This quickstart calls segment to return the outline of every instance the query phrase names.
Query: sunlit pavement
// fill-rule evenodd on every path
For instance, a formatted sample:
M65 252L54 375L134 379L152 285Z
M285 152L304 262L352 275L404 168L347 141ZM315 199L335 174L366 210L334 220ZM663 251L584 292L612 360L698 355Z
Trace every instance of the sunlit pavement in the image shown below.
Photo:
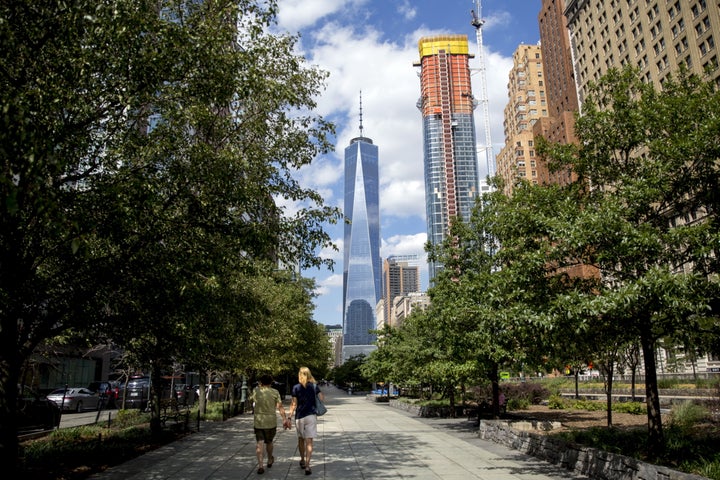
M222 422L203 422L199 432L90 478L105 480L201 480L318 478L344 480L366 479L515 480L579 479L584 478L518 452L478 438L473 424L465 419L423 419L381 403L370 402L363 396L350 396L338 389L327 387L324 391L329 412L319 419L312 464L312 475L307 477L300 467L295 430L283 431L280 426L275 442L275 464L262 475L257 473L252 416L244 415Z

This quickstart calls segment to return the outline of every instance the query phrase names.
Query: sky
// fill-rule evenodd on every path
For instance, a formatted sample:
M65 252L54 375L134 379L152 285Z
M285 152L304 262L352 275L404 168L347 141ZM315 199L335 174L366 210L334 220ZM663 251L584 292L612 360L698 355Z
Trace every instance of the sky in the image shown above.
M335 152L320 157L296 173L301 184L320 193L328 205L343 208L344 148L360 133L359 100L362 91L362 115L363 135L372 139L379 149L381 256L417 254L420 258L422 291L428 288L428 272L424 247L426 237L421 114L415 105L420 95L419 69L412 64L419 60L418 41L421 37L442 34L466 34L470 43L473 92L476 99L481 97L481 77L476 31L471 24L471 10L477 10L477 0L279 0L278 27L280 31L301 35L298 50L310 64L327 71L326 90L317 99L316 112L336 125ZM482 37L491 138L495 156L504 145L503 112L508 100L507 84L514 51L522 44L536 44L540 41L537 19L542 0L483 0L480 12L483 20ZM343 227L339 224L325 228L339 251L323 250L319 254L336 262L333 270L317 269L303 271L302 275L316 280L314 321L327 325L342 324ZM482 145L485 139L481 108L476 108L476 139ZM480 160L481 179L487 175L486 160Z

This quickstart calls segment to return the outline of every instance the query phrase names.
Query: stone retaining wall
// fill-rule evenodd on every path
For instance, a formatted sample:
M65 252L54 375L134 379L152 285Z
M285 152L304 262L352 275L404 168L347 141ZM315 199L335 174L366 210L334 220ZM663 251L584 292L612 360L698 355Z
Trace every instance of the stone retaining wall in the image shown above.
M562 467L578 474L583 474L595 479L610 480L708 480L703 477L673 470L666 467L653 465L625 456L587 447L572 444L555 437L532 432L537 429L548 430L554 426L547 422L538 422L498 420L481 420L479 430L480 438L494 442Z
M431 407L415 405L393 399L390 399L389 404L391 407L403 410L424 418L435 417L445 418L450 416L450 407Z

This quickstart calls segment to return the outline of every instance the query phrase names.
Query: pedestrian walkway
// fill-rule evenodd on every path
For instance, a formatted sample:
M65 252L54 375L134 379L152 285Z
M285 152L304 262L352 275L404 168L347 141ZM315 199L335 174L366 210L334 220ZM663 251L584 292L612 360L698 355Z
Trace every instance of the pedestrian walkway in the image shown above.
M312 475L307 477L300 467L295 428L285 432L280 426L275 442L275 464L262 475L257 474L254 437L252 427L252 415L242 415L223 422L201 424L201 431L178 441L91 477L97 480L170 480L311 479L351 480L398 479L433 480L544 480L585 478L499 445L479 439L468 419L423 419L381 403L372 402L361 396L350 396L338 389L327 387L324 391L329 412L318 420L318 434L312 459Z

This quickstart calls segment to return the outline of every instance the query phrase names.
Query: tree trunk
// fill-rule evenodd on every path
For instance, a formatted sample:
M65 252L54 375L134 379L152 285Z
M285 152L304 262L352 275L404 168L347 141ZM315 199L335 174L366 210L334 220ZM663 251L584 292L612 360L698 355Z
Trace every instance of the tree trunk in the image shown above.
M646 401L648 420L648 453L652 456L658 456L663 452L664 444L657 377L655 353L655 341L651 334L649 323L641 332L640 339L643 355L645 370Z
M451 418L456 418L455 405L455 385L451 383L448 387L448 388L450 411Z
M605 384L606 402L607 424L608 427L612 427L612 400L614 365L614 358L606 358L607 363L603 367L605 375Z
M17 474L19 465L18 458L17 417L17 401L18 391L17 387L20 371L21 362L19 356L17 343L17 323L9 315L2 319L2 327L0 331L0 462L7 478L18 478Z
M154 436L159 437L162 427L160 419L160 415L161 407L160 402L162 387L161 369L158 361L153 363L151 378L150 398L151 412L151 418L150 423L151 435Z
M576 366L575 369L574 373L575 387L575 399L579 399L579 367Z
M205 390L206 380L206 374L204 370L200 370L198 375L199 379L198 394L198 403L199 413L203 416L206 412L206 408L207 406Z
M492 410L493 418L499 418L500 414L499 395L500 391L499 384L499 365L496 363L494 363L489 373L489 378L491 382L492 388Z

